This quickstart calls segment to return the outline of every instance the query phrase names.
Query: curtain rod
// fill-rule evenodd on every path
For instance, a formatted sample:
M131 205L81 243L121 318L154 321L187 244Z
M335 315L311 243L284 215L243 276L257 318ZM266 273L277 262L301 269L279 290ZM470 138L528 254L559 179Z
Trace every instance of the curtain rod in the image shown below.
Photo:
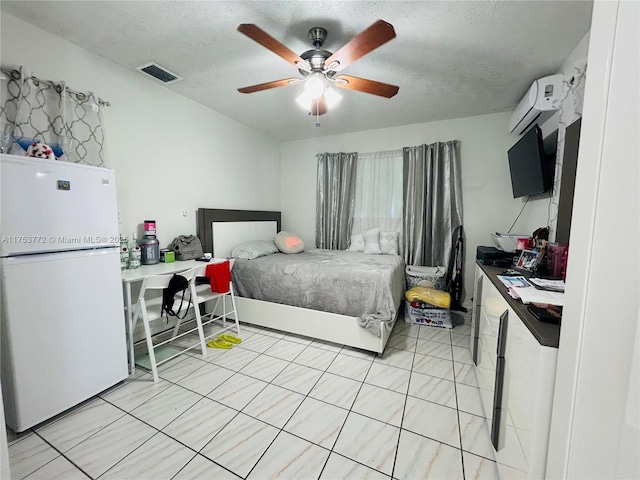
M44 80L32 75L32 76L27 78L32 78L35 82L39 82L48 85L53 86L58 93L60 93L60 85L52 81ZM11 76L15 80L21 79L21 72L15 69L9 70L3 68L3 70ZM76 91L66 86L65 85L65 90L73 94L86 97L88 95L85 93ZM108 107L110 106L110 102L103 100L98 96L98 103L103 106Z

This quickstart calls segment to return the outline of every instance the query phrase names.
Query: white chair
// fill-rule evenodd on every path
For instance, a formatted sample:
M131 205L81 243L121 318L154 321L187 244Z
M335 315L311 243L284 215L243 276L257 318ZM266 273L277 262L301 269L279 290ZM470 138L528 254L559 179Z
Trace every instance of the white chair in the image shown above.
M188 286L183 297L180 291L174 298L174 310L180 306L181 298L184 298L183 310L177 314L185 314L184 309L188 309L191 302L195 314L196 328L180 333L175 329L171 338L154 344L150 326L150 322L166 317L162 312L162 290L167 288L173 275L160 275L148 276L143 280L133 316L133 329L135 329L138 318L142 318L145 334L150 367L152 371L154 382L158 382L158 366L199 345L204 357L207 351L201 317L195 301L196 297L195 282L197 267L177 274L187 278ZM199 341L187 347L183 347L179 350L175 348L167 348L167 344L177 339L194 332L198 332ZM156 358L156 350L163 348L163 356L168 355L159 362ZM180 318L177 325L181 323Z
M228 292L224 293L213 292L209 284L199 285L195 287L196 292L193 303L194 307L201 319L203 327L213 324L216 324L221 327L210 332L204 336L205 341L235 328L237 335L240 336L240 329L232 281L229 284ZM207 265L195 267L197 277L204 277ZM213 258L210 264L223 262L227 260ZM229 258L229 269L232 270L235 260ZM200 306L211 309L208 313L204 313L200 310ZM178 332L180 325L180 319L174 330L174 335ZM227 322L229 316L233 316L233 322L227 325ZM209 303L210 301L212 304L204 306Z

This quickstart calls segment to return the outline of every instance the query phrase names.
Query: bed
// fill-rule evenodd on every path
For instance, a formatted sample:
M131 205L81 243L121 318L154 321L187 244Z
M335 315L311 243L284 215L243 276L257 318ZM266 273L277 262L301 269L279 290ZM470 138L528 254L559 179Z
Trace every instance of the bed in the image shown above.
M234 269L234 285L239 319L243 322L337 343L382 354L396 320L404 292L404 264L401 257L393 255L365 255L361 253L326 250L308 250L302 254L288 255L278 253L250 260L237 260ZM217 258L228 258L232 248L243 242L256 239L269 240L281 229L281 212L212 209L200 208L198 212L198 235L205 251L210 252ZM340 285L341 297L332 297L328 287ZM369 311L360 311L363 304L369 304ZM303 276L308 283L302 282ZM335 298L327 302L326 298Z

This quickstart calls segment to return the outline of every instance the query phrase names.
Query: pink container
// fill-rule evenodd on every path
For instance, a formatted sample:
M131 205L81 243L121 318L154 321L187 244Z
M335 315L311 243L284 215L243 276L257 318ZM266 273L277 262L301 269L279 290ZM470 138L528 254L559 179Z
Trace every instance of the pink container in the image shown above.
M156 224L155 220L144 220L144 235L155 236L156 234Z

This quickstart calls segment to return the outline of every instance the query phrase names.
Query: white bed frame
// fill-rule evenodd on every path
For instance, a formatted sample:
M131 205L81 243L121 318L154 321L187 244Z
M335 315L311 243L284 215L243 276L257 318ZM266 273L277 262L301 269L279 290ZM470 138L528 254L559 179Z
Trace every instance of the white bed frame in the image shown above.
M381 321L380 325L381 337L376 337L359 325L356 317L348 316L241 297L236 297L238 319L243 322L322 340L382 354L397 318L397 313L391 328ZM273 236L281 230L281 212L211 209L199 208L198 213L198 235L202 242L205 252L212 252L215 258L227 258L232 247L246 241L259 239L272 240Z

